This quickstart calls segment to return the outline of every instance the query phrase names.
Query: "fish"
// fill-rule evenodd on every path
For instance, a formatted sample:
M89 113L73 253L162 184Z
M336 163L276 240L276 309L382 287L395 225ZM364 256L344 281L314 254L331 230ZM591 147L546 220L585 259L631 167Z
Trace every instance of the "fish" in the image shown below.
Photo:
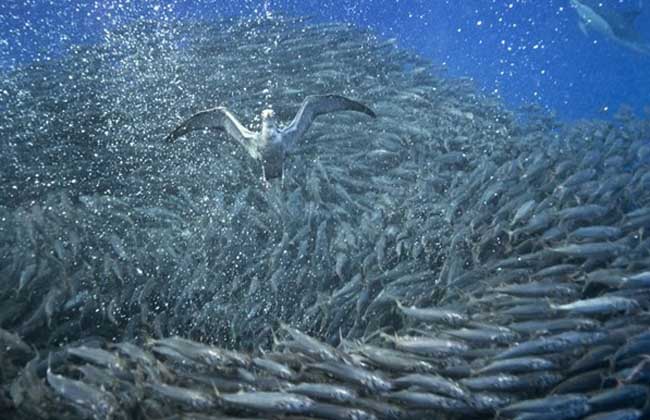
M558 216L563 223L571 222L592 221L603 218L609 211L608 207L597 204L587 204L582 206L572 207L563 209L558 212Z
M575 244L571 244L555 248L551 248L551 251L570 257L579 258L594 258L596 259L611 258L619 256L629 251L629 247L623 244L611 242L591 242L593 243Z
M565 332L566 331L596 330L600 327L600 323L598 321L587 318L574 317L545 320L535 320L511 323L508 328L522 334L529 334L540 335Z
M516 392L532 392L549 389L563 380L564 376L561 374L553 372L543 372L531 373L519 376L515 375L502 373L494 375L478 376L461 379L460 383L468 389L475 391L505 392L509 391Z
M359 420L377 420L377 417L373 414L358 408L342 407L339 405L324 403L316 403L306 411L307 415L318 418L324 418L338 420L358 419Z
M438 375L427 375L415 373L399 377L393 380L393 385L397 388L405 388L414 387L441 395L461 400L468 400L470 395L462 386L455 382Z
M517 344L495 356L495 360L504 359L549 353L559 352L575 347L601 344L609 338L608 334L600 331L586 332L582 332L570 331L551 336L544 337Z
M502 293L519 297L536 297L540 298L547 297L552 297L573 298L578 297L578 288L569 284L564 283L532 282L522 284L517 284L495 288L494 291L498 293Z
M385 392L390 391L393 387L392 383L380 373L376 372L372 372L360 367L350 365L346 365L339 362L329 361L318 363L308 366L312 369L322 371L338 379L367 389L372 392Z
M176 403L184 405L196 410L210 410L216 408L218 405L216 398L209 394L200 391L159 383L153 383L148 385L148 387L151 391L160 395L165 398L170 400Z
M67 353L86 361L108 368L116 374L122 373L124 374L127 369L126 364L122 359L111 352L98 348L93 348L85 346L78 347L70 347L66 349Z
M578 373L606 366L610 364L610 356L612 356L616 350L616 347L606 344L592 348L579 359L574 362L570 367L570 372L574 373Z
M621 386L598 392L591 396L589 400L589 404L595 412L615 410L627 407L640 408L644 407L648 400L650 390L645 385L627 384Z
M579 228L570 233L568 236L574 240L581 241L591 240L596 241L614 241L620 238L623 234L622 229L614 226L590 226Z
M500 414L510 416L519 414L536 413L551 415L557 418L578 418L589 413L590 409L588 397L578 394L566 394L564 395L550 396L545 398L522 401L513 404L500 410Z
M294 414L304 414L316 404L311 398L302 395L285 392L242 392L235 394L222 394L217 397L227 405L241 409L245 409L261 413Z
M579 27L585 35L592 30L633 51L644 54L650 54L650 44L642 40L634 25L635 21L641 13L640 9L636 9L625 11L620 11L613 9L595 1L587 0L571 0L570 3L573 9L577 12L579 19Z
M559 311L567 312L573 315L603 315L615 312L621 312L632 313L641 308L636 300L629 298L613 296L602 296L595 298L579 300L570 303L557 305L551 305L552 308Z
M295 373L289 367L285 365L266 358L255 357L251 359L252 365L259 369L266 371L282 379L291 379L295 377Z
M183 357L196 362L210 365L226 363L226 364L245 367L250 364L250 358L246 355L241 355L236 352L206 345L183 338L179 336L174 336L163 339L150 340L149 345L153 346L158 351L163 352L167 349Z
M394 343L396 349L409 353L434 357L440 357L463 353L469 351L470 346L462 342L453 340L415 336L397 336L393 337L382 333L383 337Z
M335 402L336 403L351 403L358 398L357 393L352 389L338 385L315 383L300 383L289 388L291 392L307 396L315 400Z
M429 410L438 410L449 413L460 414L465 414L471 411L470 406L465 402L451 398L445 397L430 393L406 390L389 393L385 396L388 400L397 402L401 404L414 409Z
M323 361L332 360L337 361L346 359L345 355L326 343L321 342L300 331L285 324L281 324L281 329L287 332L293 340L292 344L293 348L299 348L306 353L315 356Z
M537 204L536 200L531 199L520 206L515 213L510 224L511 226L515 226L520 222L525 221L531 215L535 208Z
M637 420L643 418L643 411L636 409L623 409L619 410L615 410L606 412L597 413L584 418L587 420Z
M33 349L26 343L18 335L4 329L0 328L0 345L2 349L3 354L15 353L19 353L29 355L33 353Z
M565 380L554 388L551 393L556 394L579 393L586 393L605 388L608 388L615 385L615 381L609 374L608 370L604 368L599 369L595 369L573 375Z
M46 377L49 385L56 393L67 400L71 403L84 409L91 413L92 417L98 419L105 419L117 414L120 410L117 402L111 394L77 380L70 379L54 373L48 368Z
M402 372L433 372L437 371L436 366L429 361L418 358L412 354L385 348L372 346L367 344L354 349L366 358L370 364L374 365L379 368L389 371Z
M650 271L645 271L637 274L624 276L620 278L620 283L616 285L617 288L622 289L629 289L650 288Z
M442 330L443 334L475 344L479 345L500 344L507 344L517 340L517 333L506 328L497 330L486 328L478 329L480 328L462 328L457 330Z
M477 373L481 374L498 373L512 373L516 374L521 373L529 373L537 371L553 370L557 366L553 361L538 357L522 357L520 358L497 360L477 370Z
M423 322L432 323L437 323L435 322L446 324L452 326L461 326L465 324L469 321L466 315L452 310L440 308L421 308L404 306L399 300L395 298L395 302L399 310L406 316Z

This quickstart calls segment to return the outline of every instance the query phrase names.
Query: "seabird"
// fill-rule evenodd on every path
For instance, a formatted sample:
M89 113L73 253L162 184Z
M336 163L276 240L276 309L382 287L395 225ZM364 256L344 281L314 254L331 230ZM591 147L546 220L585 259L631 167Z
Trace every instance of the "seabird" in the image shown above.
M303 101L299 110L290 124L282 129L278 127L273 110L267 109L262 112L262 127L260 132L249 131L226 107L217 107L198 112L186 120L167 136L166 141L171 142L193 130L210 129L224 130L229 136L243 146L251 157L262 162L263 174L265 180L281 177L283 172L283 164L286 156L303 136L317 116L340 111L354 111L363 113L375 118L375 113L365 105L340 95L315 95L306 97Z

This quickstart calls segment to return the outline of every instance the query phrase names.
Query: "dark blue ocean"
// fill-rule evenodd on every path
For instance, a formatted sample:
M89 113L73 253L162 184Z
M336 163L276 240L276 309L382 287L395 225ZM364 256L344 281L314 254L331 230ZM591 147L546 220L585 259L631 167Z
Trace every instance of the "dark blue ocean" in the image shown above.
M400 46L419 52L436 66L444 67L450 76L470 77L484 93L499 96L512 108L533 104L546 108L562 119L597 118L608 119L623 105L628 105L640 116L650 101L650 54L643 54L621 45L602 33L580 31L578 15L568 0L533 1L529 0L483 0L453 1L431 0L335 0L235 1L216 0L161 2L133 0L108 1L38 0L5 0L0 3L0 68L12 69L34 60L44 60L55 57L72 44L97 42L108 28L136 19L216 19L231 16L258 16L269 13L310 16L316 21L343 21L371 28L382 37L397 38ZM641 37L650 44L650 6L636 0L604 0L598 4L605 10L633 10L641 6L641 13L634 23Z

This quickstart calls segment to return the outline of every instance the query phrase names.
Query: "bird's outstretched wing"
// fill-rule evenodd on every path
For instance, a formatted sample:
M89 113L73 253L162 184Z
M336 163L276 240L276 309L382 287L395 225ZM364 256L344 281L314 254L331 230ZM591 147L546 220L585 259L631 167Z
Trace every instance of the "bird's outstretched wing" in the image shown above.
M256 133L252 132L242 125L234 115L224 107L217 107L199 112L195 114L181 124L165 138L167 142L172 142L178 138L194 130L211 129L223 130L231 137L243 146L253 158L259 159L260 155L258 148Z
M364 113L374 118L376 117L375 113L369 108L361 103L339 95L318 95L306 97L302 103L301 107L291 123L287 127L282 130L282 135L288 147L293 146L304 134L309 128L316 117L325 114L340 111L354 111Z

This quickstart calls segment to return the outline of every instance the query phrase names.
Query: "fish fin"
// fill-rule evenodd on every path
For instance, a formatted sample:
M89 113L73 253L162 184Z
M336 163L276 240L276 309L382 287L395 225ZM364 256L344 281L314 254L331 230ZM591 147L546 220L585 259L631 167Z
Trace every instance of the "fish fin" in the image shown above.
M383 331L389 327L385 327L378 329L378 330L365 337L363 337L363 341L366 342L368 342L373 338L378 336L383 337L384 335L388 335L383 332Z
M578 24L578 26L581 31L585 36L589 36L588 31L588 29L586 25L583 21L579 21Z
M402 310L404 307L402 303L400 302L398 297L388 293L387 295L386 293L386 298L393 301L395 303L399 310Z
M271 328L272 342L272 348L274 349L282 345L282 343L278 338L276 332L274 328Z
M472 294L459 288L454 288L454 290L462 299L466 299L468 303L468 306L474 306L478 300L479 299ZM480 282L488 284L481 280Z
M650 55L650 44L642 44L638 46L638 52L642 54L649 55Z
M379 334L380 337L389 342L394 343L397 341L397 334L395 331L394 335L387 334L382 331L380 331Z

